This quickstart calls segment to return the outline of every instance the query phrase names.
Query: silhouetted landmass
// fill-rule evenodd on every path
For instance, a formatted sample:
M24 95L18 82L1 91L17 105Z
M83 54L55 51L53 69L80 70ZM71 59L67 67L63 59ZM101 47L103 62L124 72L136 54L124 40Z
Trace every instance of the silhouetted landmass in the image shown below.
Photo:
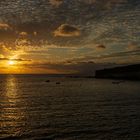
M140 80L140 64L136 64L134 65L122 66L118 67L105 69L101 70L97 70L95 73L95 77L98 78L105 78L120 79L135 80Z

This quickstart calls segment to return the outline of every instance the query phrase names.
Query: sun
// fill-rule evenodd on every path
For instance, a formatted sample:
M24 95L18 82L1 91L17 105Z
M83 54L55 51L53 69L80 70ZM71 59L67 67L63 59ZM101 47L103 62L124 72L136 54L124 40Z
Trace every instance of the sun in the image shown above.
M9 65L14 65L16 63L14 61L10 60L8 62Z

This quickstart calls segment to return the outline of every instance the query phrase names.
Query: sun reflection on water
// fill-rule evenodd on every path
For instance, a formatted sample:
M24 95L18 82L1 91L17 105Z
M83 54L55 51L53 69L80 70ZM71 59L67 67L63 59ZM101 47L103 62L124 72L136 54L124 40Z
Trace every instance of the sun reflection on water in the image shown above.
M16 103L16 100L15 100L18 95L17 92L17 83L16 79L13 75L9 75L7 78L6 83L6 96L10 103L12 101L14 103Z
M3 97L2 103L2 107L0 115L1 115L1 124L3 137L10 136L16 136L20 135L23 130L21 129L25 128L20 126L24 125L25 113L23 109L21 107L21 103L20 105L21 100L20 93L20 88L18 86L18 78L13 75L7 75L3 85L5 90L4 89L4 93L2 93ZM7 131L5 133L5 130L9 130Z

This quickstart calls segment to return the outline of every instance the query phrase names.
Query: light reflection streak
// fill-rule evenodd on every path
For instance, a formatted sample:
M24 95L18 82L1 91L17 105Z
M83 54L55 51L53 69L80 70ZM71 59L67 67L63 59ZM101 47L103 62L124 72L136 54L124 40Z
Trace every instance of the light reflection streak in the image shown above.
M22 107L21 109L21 98L20 96L21 92L18 84L18 78L14 75L7 75L5 80L4 87L4 93L2 93L3 97L2 106L0 116L1 114L1 123L2 133L3 137L10 136L16 136L20 135L23 130L24 127L20 127L24 125L25 116L26 116L24 111ZM6 133L5 131L6 129Z

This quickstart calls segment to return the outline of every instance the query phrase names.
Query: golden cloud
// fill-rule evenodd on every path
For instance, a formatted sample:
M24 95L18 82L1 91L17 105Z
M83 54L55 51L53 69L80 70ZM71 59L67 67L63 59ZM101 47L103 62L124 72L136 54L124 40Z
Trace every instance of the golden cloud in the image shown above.
M0 30L7 30L12 28L8 25L9 24L4 23L0 23Z
M54 32L54 36L58 37L56 36L63 37L69 37L80 36L81 33L79 29L76 27L72 25L67 24L63 24L57 28Z
M26 32L22 32L18 34L22 36L27 36L29 34Z

